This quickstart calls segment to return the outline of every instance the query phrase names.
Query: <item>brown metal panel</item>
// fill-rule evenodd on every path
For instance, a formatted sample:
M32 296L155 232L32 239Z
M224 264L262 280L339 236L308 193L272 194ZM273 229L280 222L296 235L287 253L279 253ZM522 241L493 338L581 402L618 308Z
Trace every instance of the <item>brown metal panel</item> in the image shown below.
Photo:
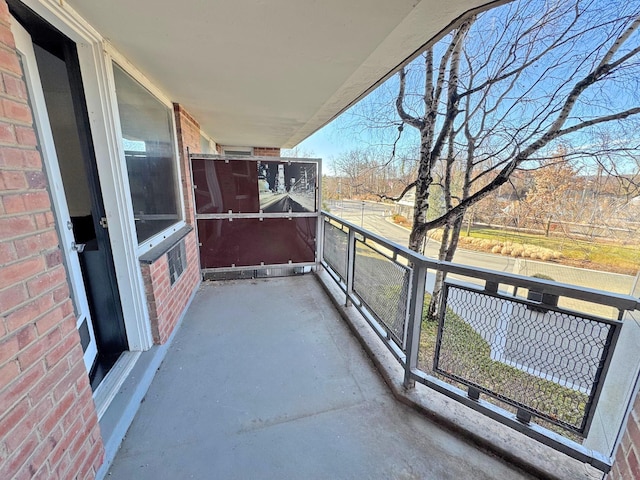
M316 192L318 163L250 160L215 160L193 158L192 164L195 193L196 214L243 213L259 213L261 210L266 213L289 212L317 212Z
M259 213L258 173L256 161L232 160L227 162L198 159L193 159L192 163L195 194L196 214L203 214L227 213L229 211L236 213Z
M293 218L265 218L261 220L256 218L233 219L233 221L216 219L198 219L198 233L201 244L201 268L210 268L252 266L311 262L315 262L317 217L295 217Z

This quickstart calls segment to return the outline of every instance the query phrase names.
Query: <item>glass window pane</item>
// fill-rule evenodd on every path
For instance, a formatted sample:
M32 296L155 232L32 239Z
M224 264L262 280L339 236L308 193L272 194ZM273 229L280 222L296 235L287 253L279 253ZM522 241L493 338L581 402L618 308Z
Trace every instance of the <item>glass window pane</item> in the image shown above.
M174 144L172 132L172 110L162 103L118 66L114 63L114 76L128 175L138 242L142 242L172 225L181 219L180 213Z

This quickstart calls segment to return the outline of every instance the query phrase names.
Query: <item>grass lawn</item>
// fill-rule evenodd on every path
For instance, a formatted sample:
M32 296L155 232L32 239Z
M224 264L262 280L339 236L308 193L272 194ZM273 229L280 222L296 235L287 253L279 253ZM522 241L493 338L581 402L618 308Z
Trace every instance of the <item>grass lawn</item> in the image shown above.
M562 422L579 427L582 419L588 396L582 393L530 374L502 362L491 359L491 347L471 326L451 310L447 310L444 335L441 350L441 368L448 369L459 376L466 378L481 386L510 398L520 403L528 405ZM427 373L433 374L433 361L436 343L438 326L436 322L424 320L422 324L419 355L419 367ZM543 421L544 426L579 442L580 437ZM497 401L486 395L482 397L494 403ZM429 299L425 300L424 312L427 311ZM452 382L458 387L466 389L463 385ZM504 408L505 404L498 401L498 405Z
M462 318L448 308L446 315L446 326L441 353L441 368L473 382L477 385L538 411L557 421L576 429L580 427L588 399L586 394L531 374L506 363L491 358L491 345ZM403 325L397 323L398 319L404 316L404 311L398 308L404 283L398 266L372 249L358 242L357 247L355 288L362 297L390 329L400 334ZM419 352L419 367L425 372L438 377L466 391L465 386L455 381L434 373L433 366L438 327L437 323L426 319L430 295L425 295ZM543 419L537 419L536 423L580 443L581 437L571 431L552 424ZM483 398L509 411L515 412L515 408L486 394ZM527 235L526 243L533 244ZM495 235L496 231L488 231Z
M600 242L596 243L583 240L554 237L495 229L485 228L471 228L470 237L493 240L510 241L514 243L529 244L562 252L563 258L555 261L562 264L586 267L606 271L635 275L640 269L640 243L633 245L624 245L613 243Z

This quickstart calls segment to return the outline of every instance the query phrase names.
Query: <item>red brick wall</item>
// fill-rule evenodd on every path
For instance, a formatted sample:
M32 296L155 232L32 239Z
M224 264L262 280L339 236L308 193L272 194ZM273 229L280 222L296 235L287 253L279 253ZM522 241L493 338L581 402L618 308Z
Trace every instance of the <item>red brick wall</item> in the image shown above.
M185 205L186 220L190 225L194 225L193 194L190 165L187 150L188 147L192 152L200 152L200 127L198 122L183 108L178 104L174 104L174 111L176 122L178 141L178 145L181 157L182 183Z
M36 140L22 72L14 47L6 2L0 0L0 263L0 398L0 478L93 478L103 459L103 447L91 391L82 356L82 351L57 235L41 159L36 148Z
M279 157L282 150L278 147L253 147L253 156L268 156ZM217 154L223 154L224 146L217 144Z
M625 432L621 442L617 449L612 470L606 480L617 480L640 479L640 393L636 398L631 414L629 416Z
M152 264L141 264L154 342L158 344L165 343L173 331L193 292L200 282L199 258L195 236L195 231L191 231L184 240L187 259L187 267L175 284L171 286L167 257L166 253Z
M254 152L254 156L270 156L279 157L280 155L280 148L274 147L255 147L253 148Z
M200 282L200 268L199 255L195 231L191 231L184 239L187 258L187 266L182 275L174 285L170 285L168 262L166 253L152 264L141 264L153 335L155 343L160 344L166 342L183 312L192 293ZM184 196L186 220L189 225L195 224L193 204L193 192L187 148L194 152L200 151L200 128L198 122L185 110L179 104L174 104L174 111L176 122L182 174L182 187Z

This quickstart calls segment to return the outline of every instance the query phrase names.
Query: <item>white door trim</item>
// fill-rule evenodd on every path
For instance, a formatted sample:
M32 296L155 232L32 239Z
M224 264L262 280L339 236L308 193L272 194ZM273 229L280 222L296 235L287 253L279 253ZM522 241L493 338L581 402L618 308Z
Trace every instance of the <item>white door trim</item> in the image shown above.
M89 341L83 353L86 370L90 372L97 356L97 346L82 272L80 264L78 251L74 249L75 241L64 188L48 113L31 36L23 27L12 18L11 28L16 44L17 49L22 55L22 60L25 78L30 95L34 121L41 151L43 164L46 170L53 210L58 228L60 245L65 261L70 289L73 297L76 314L76 327L80 330L82 323L87 322Z
M112 82L109 77L110 61L104 51L104 38L66 3L48 0L20 0L26 5L76 43L100 182L109 229L111 247L124 318L129 350L134 351L148 350L153 344L143 280L137 254L138 247L135 228L131 214L132 210L126 167L120 157L118 145L120 135L116 128L116 117L113 108L114 103Z

